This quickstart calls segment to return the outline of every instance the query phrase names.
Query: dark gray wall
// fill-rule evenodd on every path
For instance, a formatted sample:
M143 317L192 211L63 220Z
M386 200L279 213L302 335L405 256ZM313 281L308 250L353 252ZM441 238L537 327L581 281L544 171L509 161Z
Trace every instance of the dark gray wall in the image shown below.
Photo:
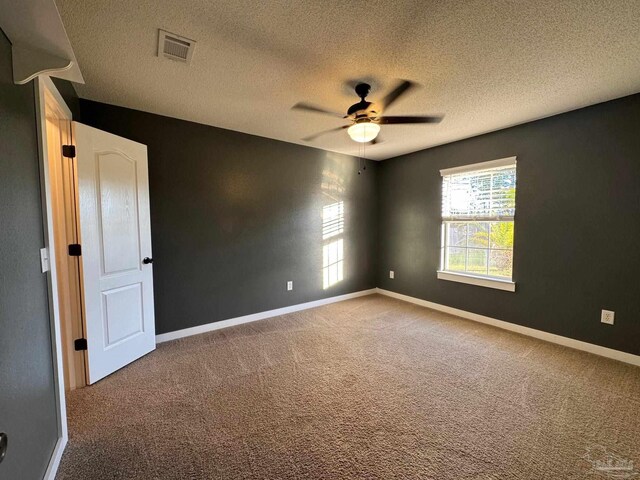
M23 86L15 86L12 81L10 44L0 30L0 430L9 434L8 454L0 467L0 479L41 479L44 473L57 439L57 420L49 321L46 276L40 272L39 250L44 244L39 183L35 104L33 83Z
M80 113L80 101L76 91L72 83L66 80L51 77L52 81L62 97L67 106L70 110L74 121L82 121Z
M375 197L375 163L367 162L367 172L358 176L358 160L352 157L132 110L81 100L81 113L84 123L148 145L155 298L157 332L161 333L375 287L376 230ZM343 200L345 206L344 259L345 280L326 290L322 286L322 206ZM294 291L286 292L287 280L294 280Z
M635 95L493 133L384 161L378 167L378 220L379 232L378 287L545 331L640 355L640 252L638 248L640 236L640 95ZM440 237L441 180L439 169L513 156L518 156L514 265L515 293L438 280ZM602 308L616 311L615 326L600 324ZM395 280L389 279L389 270L395 270Z

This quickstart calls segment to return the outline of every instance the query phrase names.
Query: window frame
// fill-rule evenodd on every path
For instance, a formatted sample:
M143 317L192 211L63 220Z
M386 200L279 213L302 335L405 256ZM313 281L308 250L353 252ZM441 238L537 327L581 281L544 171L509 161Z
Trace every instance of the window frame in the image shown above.
M440 249L441 253L440 266L437 272L437 279L456 282L497 289L505 291L515 292L516 288L516 284L513 278L513 264L510 280L506 278L448 270L445 269L446 253L446 227L447 223L465 223L479 221L481 219L463 218L458 219L444 218L441 213L441 236ZM517 157L513 156L494 160L439 170L442 177L457 174L484 170L502 167L513 166L517 169ZM515 210L513 217L488 217L482 221L490 222L513 221L515 226ZM443 192L441 189L441 212L443 209ZM516 171L516 186L517 184L517 170Z

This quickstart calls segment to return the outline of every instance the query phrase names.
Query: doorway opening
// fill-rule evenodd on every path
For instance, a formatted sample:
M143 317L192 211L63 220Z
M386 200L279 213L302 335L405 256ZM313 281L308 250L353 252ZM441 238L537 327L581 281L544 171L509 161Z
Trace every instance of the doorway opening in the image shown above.
M47 273L59 436L45 478L53 478L68 439L66 400L68 392L94 383L155 349L155 330L147 146L73 121L72 114L50 77L39 76L36 85L42 197L45 229L45 248L41 250L43 272Z

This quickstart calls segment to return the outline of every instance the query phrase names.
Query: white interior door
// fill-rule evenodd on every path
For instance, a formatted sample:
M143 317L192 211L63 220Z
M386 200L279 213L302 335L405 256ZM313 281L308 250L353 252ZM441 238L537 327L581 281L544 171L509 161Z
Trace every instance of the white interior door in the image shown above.
M83 281L85 334L87 341L87 382L91 384L155 349L155 334L149 200L147 154L146 146L73 121L73 136L75 140L78 178L78 193L82 275Z

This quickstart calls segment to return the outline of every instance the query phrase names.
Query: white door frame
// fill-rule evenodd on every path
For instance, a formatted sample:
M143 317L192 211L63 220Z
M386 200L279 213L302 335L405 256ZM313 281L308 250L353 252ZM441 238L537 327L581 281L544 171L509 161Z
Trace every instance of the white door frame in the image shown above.
M53 207L48 156L46 128L45 91L49 92L56 100L62 110L72 119L72 114L56 87L48 76L42 75L36 79L35 84L36 107L40 176L44 231L45 246L49 254L49 270L47 274L50 325L52 346L54 379L56 402L56 407L58 418L58 438L51 458L44 476L44 480L54 480L64 450L68 440L68 434L66 410L61 323L59 311L57 273L54 242Z
M72 131L72 119L70 113L62 109L59 102L47 87L45 91L47 148L50 186L52 195L53 218L55 242L55 254L58 282L58 296L64 368L65 392L86 386L85 351L76 351L73 347L75 339L84 337L82 290L80 283L82 272L82 266L78 257L69 257L67 249L70 244L80 243L77 224L78 214L77 196L75 190L76 160L63 158L62 145L76 143Z

